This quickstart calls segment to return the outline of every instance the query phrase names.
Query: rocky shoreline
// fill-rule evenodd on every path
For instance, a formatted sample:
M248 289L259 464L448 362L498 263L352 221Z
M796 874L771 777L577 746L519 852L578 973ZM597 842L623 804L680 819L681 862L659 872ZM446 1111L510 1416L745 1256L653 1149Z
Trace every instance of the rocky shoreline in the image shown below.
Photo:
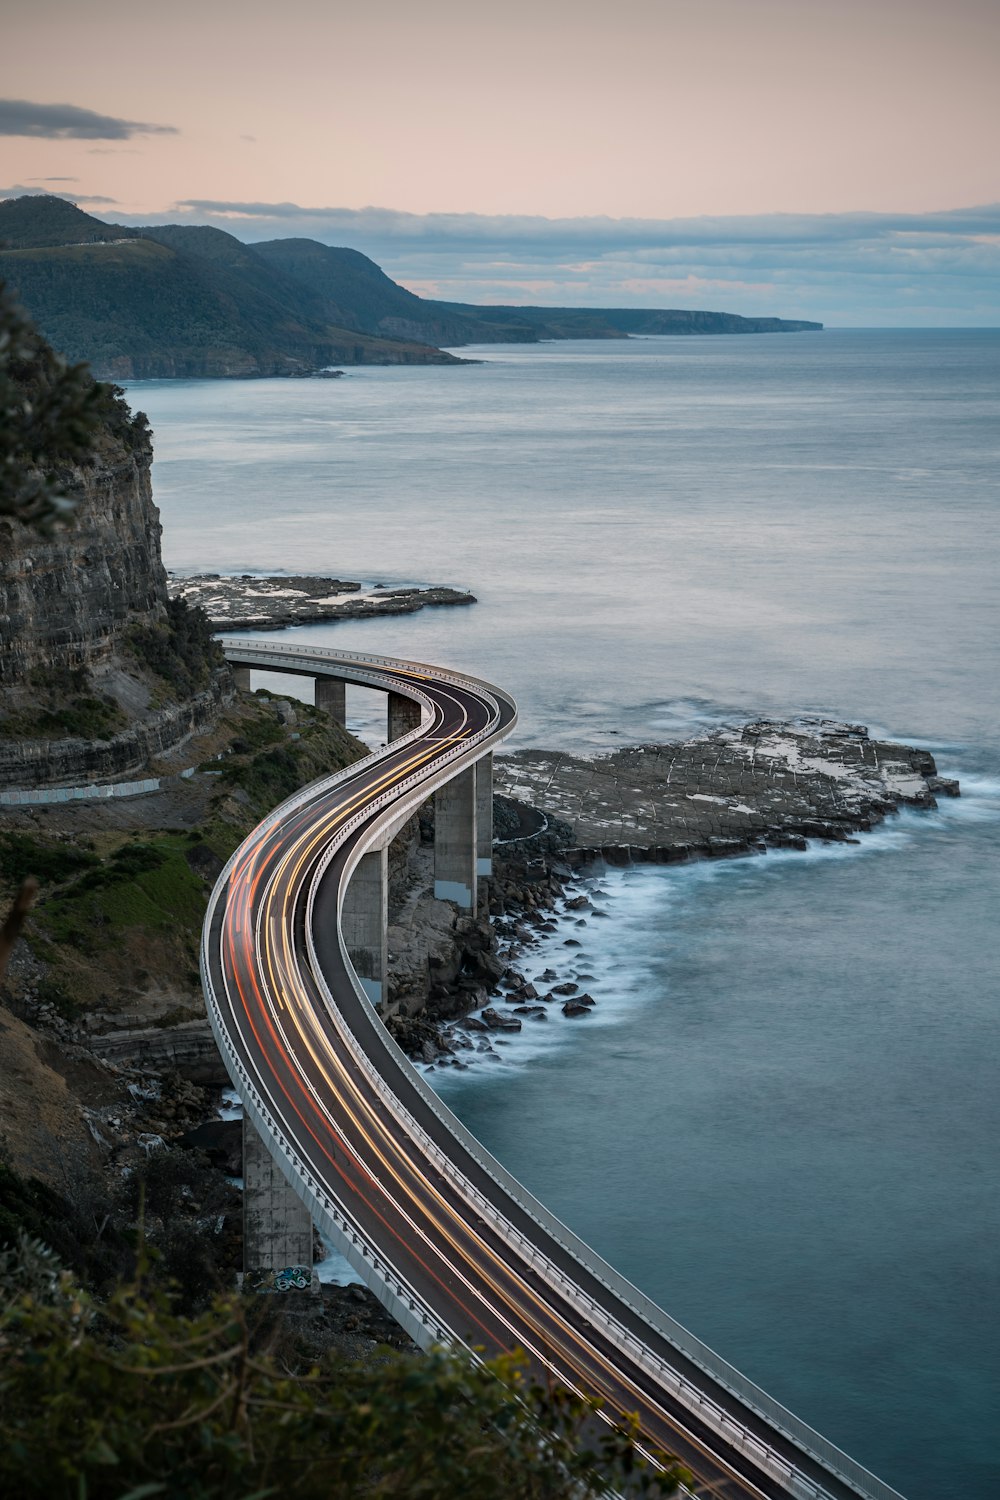
M587 969L586 944L593 928L610 915L599 876L607 866L763 855L771 848L805 848L808 841L852 842L901 807L931 808L938 797L959 795L958 783L939 777L932 755L923 750L873 739L863 726L802 719L788 723L760 721L676 744L638 746L591 758L528 749L496 760L494 877L482 892L489 910L474 919L433 898L433 807L412 820L390 849L390 968L385 1024L406 1052L429 1073L503 1061L503 1049L521 1029L549 1023L580 1025L603 1004L601 980ZM11 1088L0 1088L10 1128L20 1142L33 1141L17 1079L32 1077L33 1098L45 1097L45 1115L94 1171L115 1175L157 1151L207 1153L221 1184L239 1174L239 1124L217 1119L215 1107L226 1081L207 1021L169 1011L132 1017L97 1010L70 1020L45 994L44 969L22 943L13 965L2 1040L11 1057ZM367 1292L328 1287L316 1312L308 1315L310 1336L367 1349L388 1336L384 1319ZM235 1265L240 1257L238 1203L220 1210L219 1254ZM72 838L85 809L54 809L46 822L55 837ZM47 1146L22 1165L45 1174ZM162 824L164 807L153 798L146 817ZM119 816L142 820L141 798ZM201 812L177 806L178 827ZM33 819L21 813L10 826L33 826Z
M647 744L589 758L543 750L525 750L496 761L496 788L572 824L574 845L567 857L575 867L603 858L610 863L658 862L763 852L769 847L803 848L808 838L841 842L869 829L901 806L934 807L937 796L959 796L958 783L938 776L933 756L928 751L871 738L865 726L815 718L786 721L757 720L737 728L723 728L678 744Z
M216 629L261 630L342 620L414 613L425 607L476 604L474 594L446 586L387 588L379 584L367 589L361 583L328 577L297 575L277 576L208 574L184 576L168 574L168 595L204 609Z
M871 738L866 727L816 718L786 722L762 721L716 731L679 744L636 746L589 759L546 750L526 750L495 760L497 838L488 933L474 927L451 938L464 953L456 969L446 973L431 948L426 957L427 992L415 991L413 955L422 951L420 930L392 934L411 960L391 964L390 995L395 1012L387 1023L405 1050L430 1068L466 1065L462 1054L491 1052L494 1039L559 1010L566 1019L584 1016L599 1003L571 962L581 937L573 932L565 939L567 972L543 971L541 987L523 972L540 940L566 922L578 927L609 914L592 900L593 883L581 878L604 867L763 855L770 849L807 849L809 840L849 844L903 807L933 809L939 796L960 796L959 783L939 776L933 756L925 750Z
M433 806L411 821L390 848L389 974L384 1019L406 1052L430 1066L488 1032L519 1031L525 1014L517 1005L589 1008L594 1002L579 985L561 992L559 975L542 994L520 973L519 962L560 919L589 904L581 874L612 866L765 855L768 849L806 849L808 841L853 842L900 807L932 808L939 796L958 796L958 783L940 777L928 751L872 739L864 726L817 720L759 721L674 744L636 746L589 758L535 748L496 758L494 876L481 893L489 904L476 919L433 897ZM205 1087L225 1080L208 1022L188 1014L165 1026L159 1017L94 1012L73 1026L32 1006L29 980L27 1019L85 1047L108 1064L127 1067L139 1055L162 1072L178 1071ZM82 808L50 813L49 826L89 827ZM135 799L118 817L142 818L141 799ZM151 816L163 821L162 799L149 799Z

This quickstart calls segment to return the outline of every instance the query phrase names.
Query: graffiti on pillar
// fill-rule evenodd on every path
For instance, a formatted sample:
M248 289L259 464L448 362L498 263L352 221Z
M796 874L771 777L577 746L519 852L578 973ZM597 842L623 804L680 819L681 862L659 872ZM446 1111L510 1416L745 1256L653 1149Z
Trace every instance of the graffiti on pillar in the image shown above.
M312 1281L311 1268L300 1265L295 1265L276 1270L265 1270L249 1271L245 1274L244 1283L247 1288L257 1293L267 1293L309 1289Z

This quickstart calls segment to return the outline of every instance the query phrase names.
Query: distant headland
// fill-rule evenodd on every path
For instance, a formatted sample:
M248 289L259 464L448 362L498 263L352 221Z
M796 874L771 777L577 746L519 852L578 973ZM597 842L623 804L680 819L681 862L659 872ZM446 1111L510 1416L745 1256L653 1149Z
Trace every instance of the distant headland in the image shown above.
M99 379L296 376L314 374L335 365L461 364L449 350L463 345L573 339L619 339L633 336L781 333L821 330L822 323L774 318L752 318L712 311L481 306L425 300L395 283L370 259L354 249L330 247L308 239L280 239L249 245L212 226L166 225L137 229L105 223L58 196L30 195L0 201L0 274L50 341L71 360L88 362Z

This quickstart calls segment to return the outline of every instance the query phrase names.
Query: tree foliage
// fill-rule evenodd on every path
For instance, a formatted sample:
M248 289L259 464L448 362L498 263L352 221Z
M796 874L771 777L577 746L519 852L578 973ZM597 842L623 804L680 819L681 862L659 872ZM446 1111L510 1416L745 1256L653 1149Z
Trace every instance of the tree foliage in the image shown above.
M116 387L95 382L84 364L69 365L50 347L0 283L0 517L11 517L45 534L72 515L73 501L66 493L67 472L72 465L85 463L92 456L98 432L104 429L133 448L149 444L148 425L143 413L133 417Z
M211 622L203 609L189 605L183 598L170 598L167 603L165 618L134 625L128 633L127 642L134 657L144 666L155 672L179 697L191 696L207 686L211 679L212 671L224 662L222 648L214 636Z
M670 1496L687 1474L667 1458L659 1471L638 1458L630 1425L610 1426L598 1419L599 1404L529 1382L516 1356L480 1364L440 1350L419 1358L387 1352L376 1361L289 1371L276 1348L272 1299L221 1297L198 1316L178 1314L142 1273L100 1305L76 1287L39 1243L22 1236L19 1247L0 1258L0 1483L20 1500L263 1500L270 1496L302 1500L463 1500L570 1500L626 1487L631 1495Z
M98 389L83 365L67 366L42 339L0 285L0 515L13 517L46 532L57 519L67 517L72 508L57 477L58 468L84 460L90 451L97 424Z

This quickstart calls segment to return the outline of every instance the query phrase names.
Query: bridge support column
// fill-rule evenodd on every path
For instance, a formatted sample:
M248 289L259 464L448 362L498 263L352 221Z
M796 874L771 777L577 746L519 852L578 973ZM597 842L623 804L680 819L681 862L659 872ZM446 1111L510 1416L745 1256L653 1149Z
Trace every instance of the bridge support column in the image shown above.
M493 757L491 752L476 763L476 827L477 849L477 873L479 877L490 877L492 872L493 818Z
M368 997L377 1006L386 996L388 902L387 847L365 854L351 877L345 896L341 924L349 955Z
M251 691L251 668L235 666L231 668L233 676L234 682L237 691L248 693Z
M419 727L421 722L421 705L412 699L391 691L388 694L387 723L387 743L394 741L414 729Z
M346 682L334 678L325 676L315 678L314 702L316 707L326 712L340 725L346 727Z
M476 825L476 767L472 766L455 776L435 792L434 865L435 872L434 897L452 901L465 910L475 913L476 905L478 852Z
M268 1284L272 1274L304 1267L311 1281L313 1260L313 1231L310 1215L285 1178L253 1123L244 1114L243 1129L244 1192L243 1197L244 1273L252 1279L252 1284Z

